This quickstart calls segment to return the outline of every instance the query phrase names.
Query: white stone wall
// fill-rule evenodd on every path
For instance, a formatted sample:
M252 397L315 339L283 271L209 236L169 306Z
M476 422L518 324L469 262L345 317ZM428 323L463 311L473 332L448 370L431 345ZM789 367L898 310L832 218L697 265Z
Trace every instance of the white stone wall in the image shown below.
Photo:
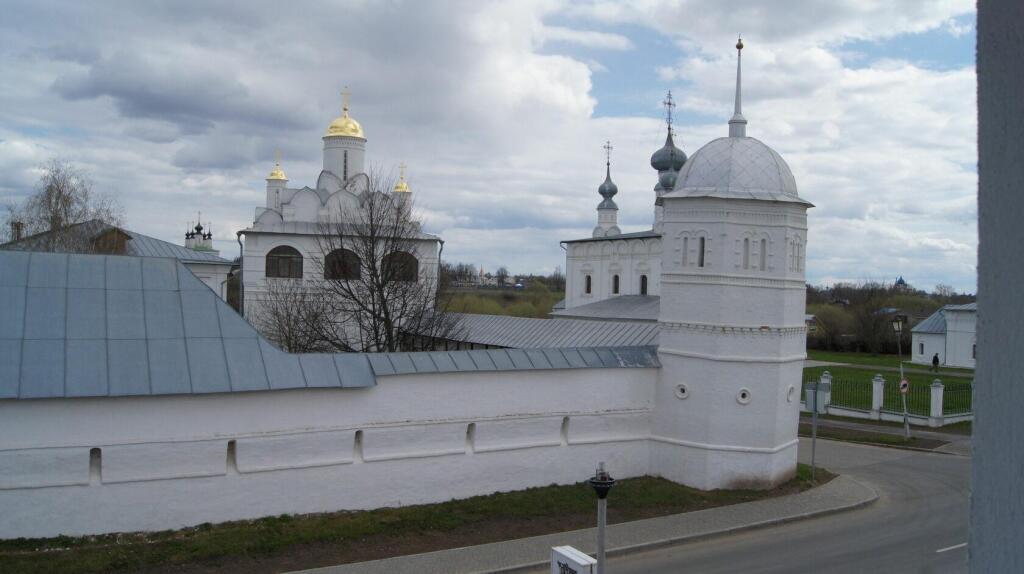
M661 238L647 238L643 239L618 239L566 244L566 309L607 299L616 295L612 293L613 277L617 273L620 277L620 295L639 295L641 276L646 275L648 279L647 295L660 295L661 267ZM592 278L592 294L584 293L587 274Z
M364 389L317 389L205 395L0 401L0 538L31 537L161 529L286 513L305 513L426 503L555 483L575 483L588 477L600 460L618 477L645 475L649 470L650 417L656 369L576 369L547 371L433 374L381 377L376 387Z
M912 362L924 365L931 366L932 358L936 352L939 356L940 364L946 364L946 337L942 334L920 333L912 333Z
M805 285L802 259L788 257L790 245L806 243L806 212L803 206L771 202L665 197L664 211L659 354L663 366L655 395L652 456L655 472L672 480L700 488L766 487L785 481L795 473L801 375L805 350ZM743 238L756 238L757 254L744 265ZM761 267L760 243L763 238L766 250ZM701 238L704 244L703 258L700 252Z
M976 323L977 313L973 311L963 311L947 310L945 314L947 327L946 340L946 351L945 364L952 366L975 368L974 346L976 342Z
M227 300L227 289L226 282L228 278L230 270L230 265L223 265L185 262L184 264L195 276L201 280L224 300Z

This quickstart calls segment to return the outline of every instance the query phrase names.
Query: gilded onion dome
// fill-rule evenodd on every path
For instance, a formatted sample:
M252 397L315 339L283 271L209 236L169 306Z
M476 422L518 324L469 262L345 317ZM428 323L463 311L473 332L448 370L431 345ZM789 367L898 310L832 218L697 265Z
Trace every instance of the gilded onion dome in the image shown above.
M271 180L276 180L287 181L288 178L282 169L279 162L275 162L275 166L266 179Z
M343 112L341 116L333 120L327 129L325 137L332 137L336 136L349 137L353 137L365 139L364 133L360 124L355 120L349 116L348 91L343 91Z
M400 166L400 172L399 181L395 185L393 189L394 193L407 193L411 192L410 187L406 181L405 176L406 165L403 162Z

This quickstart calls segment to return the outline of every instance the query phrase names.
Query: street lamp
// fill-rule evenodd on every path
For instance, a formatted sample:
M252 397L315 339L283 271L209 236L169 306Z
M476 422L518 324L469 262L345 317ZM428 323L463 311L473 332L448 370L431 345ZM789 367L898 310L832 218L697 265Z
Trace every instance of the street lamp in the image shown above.
M605 530L607 514L607 495L616 482L604 468L604 462L600 462L595 473L595 476L589 479L589 483L594 489L598 497L598 521L597 544L597 574L604 574L605 568Z
M901 350L901 337L904 323L906 322L907 316L900 314L895 314L892 319L892 326L897 338L898 357L900 372L900 391L902 399L905 437L908 441L910 437L909 420L906 395L909 390L909 384L906 390L903 389L905 379L904 374Z

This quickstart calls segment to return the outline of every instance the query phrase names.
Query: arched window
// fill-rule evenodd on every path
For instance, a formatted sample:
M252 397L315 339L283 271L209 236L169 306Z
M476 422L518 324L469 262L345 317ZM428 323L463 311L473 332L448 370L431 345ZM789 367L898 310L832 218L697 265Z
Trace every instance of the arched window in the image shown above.
M612 287L612 293L615 294L619 294L619 290L620 278L617 274L613 276Z
M743 261L742 265L743 269L748 269L750 261L750 242L749 238L744 238L743 243Z
M648 295L648 275L641 275L640 280L640 295Z
M586 275L585 278L585 288L584 293L587 294L591 294L592 292L592 279L590 275Z
M289 246L278 246L271 250L266 256L265 276L269 278L302 278L303 274L303 257L297 250Z
M760 270L764 271L767 270L767 243L766 239L761 239L760 244Z
M698 253L698 257L697 266L701 268L705 267L705 254L706 240L703 236L699 238Z
M356 280L360 278L361 274L361 259L353 252L346 249L338 249L331 252L325 257L324 272L325 279L332 280Z
M383 259L383 270L385 279L389 281L406 281L415 282L418 278L418 261L411 253L397 251L386 255Z

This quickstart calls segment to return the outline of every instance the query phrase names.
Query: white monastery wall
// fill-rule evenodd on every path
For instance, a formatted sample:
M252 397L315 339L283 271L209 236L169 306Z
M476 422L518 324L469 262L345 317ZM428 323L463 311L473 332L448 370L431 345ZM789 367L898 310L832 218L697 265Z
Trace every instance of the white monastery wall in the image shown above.
M162 529L287 513L304 513L425 503L555 483L574 483L586 478L601 459L619 477L640 476L649 472L650 417L657 369L606 369L488 372L380 376L376 387L364 389L315 389L205 395L0 401L0 538Z

